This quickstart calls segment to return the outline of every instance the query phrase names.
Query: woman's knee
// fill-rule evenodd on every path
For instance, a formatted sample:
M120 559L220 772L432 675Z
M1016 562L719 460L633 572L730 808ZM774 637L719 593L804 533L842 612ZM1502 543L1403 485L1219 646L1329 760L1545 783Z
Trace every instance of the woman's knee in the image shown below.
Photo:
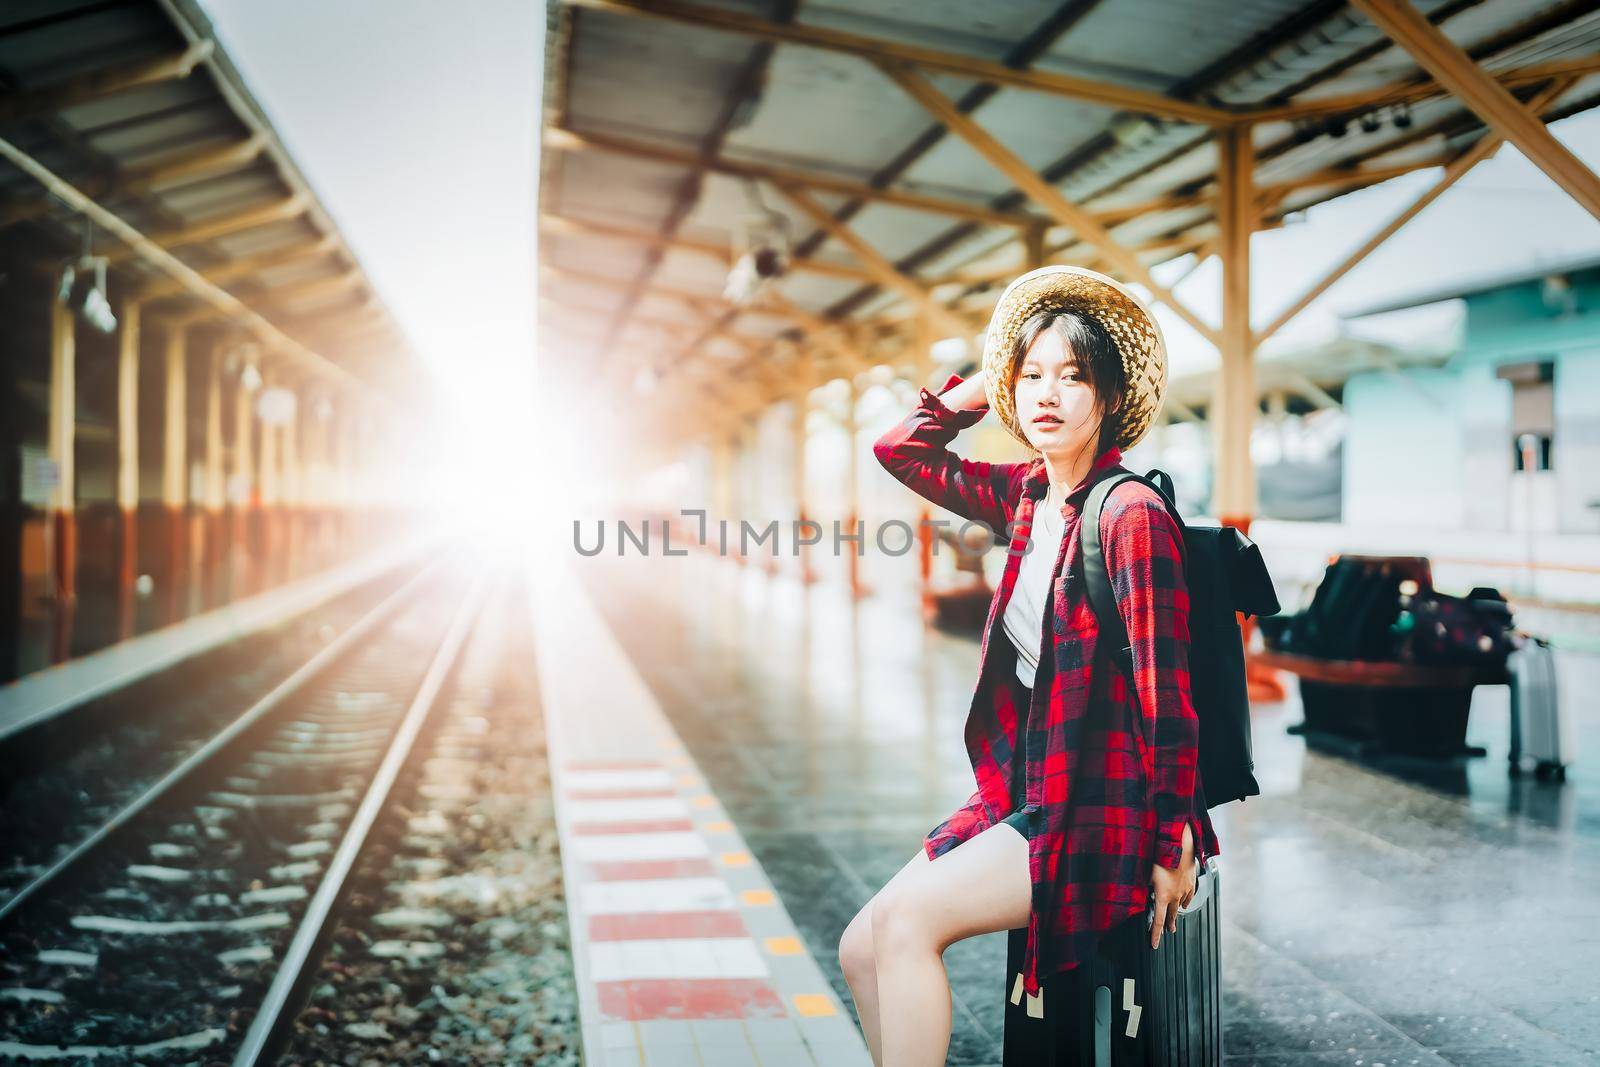
M874 972L874 957L871 913L873 905L869 902L848 924L841 937L838 951L841 967L847 980L853 987L869 979Z
M881 894L871 908L871 927L875 957L879 958L909 949L932 947L935 941L927 927L925 910L917 893L901 889Z

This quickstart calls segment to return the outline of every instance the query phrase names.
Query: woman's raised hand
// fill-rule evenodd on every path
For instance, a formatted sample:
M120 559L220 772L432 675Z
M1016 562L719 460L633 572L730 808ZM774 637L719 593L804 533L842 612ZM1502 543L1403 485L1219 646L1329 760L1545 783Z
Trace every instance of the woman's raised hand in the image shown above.
M952 387L946 392L940 395L940 400L951 410L988 408L987 397L985 386L987 372L980 368L978 372Z
M1151 890L1154 907L1154 916L1151 928L1151 948L1157 949L1163 932L1176 932L1178 909L1192 899L1197 887L1197 865L1194 861L1192 828L1186 821L1183 831L1182 852L1177 870L1164 867L1158 863L1152 865Z

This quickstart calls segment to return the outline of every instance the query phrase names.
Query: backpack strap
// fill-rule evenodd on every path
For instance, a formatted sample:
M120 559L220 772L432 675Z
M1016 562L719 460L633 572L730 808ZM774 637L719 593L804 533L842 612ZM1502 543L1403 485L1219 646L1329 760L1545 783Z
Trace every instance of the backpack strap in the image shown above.
M1103 553L1100 520L1106 498L1119 485L1129 481L1139 481L1154 488L1167 510L1179 527L1180 535L1178 547L1181 555L1186 554L1181 535L1184 526L1174 503L1172 478L1163 471L1152 469L1146 477L1126 470L1105 476L1091 488L1084 506L1079 526L1079 535L1085 586L1090 604L1102 633L1111 641L1112 659L1132 678L1131 643L1118 607Z
M1134 472L1124 471L1103 478L1090 489L1080 518L1079 535L1084 580L1089 602L1103 635L1110 640L1113 658L1131 677L1132 661L1130 642L1125 624L1117 607L1116 599L1104 558L1100 526L1100 519L1106 498L1115 487L1130 480L1146 481Z

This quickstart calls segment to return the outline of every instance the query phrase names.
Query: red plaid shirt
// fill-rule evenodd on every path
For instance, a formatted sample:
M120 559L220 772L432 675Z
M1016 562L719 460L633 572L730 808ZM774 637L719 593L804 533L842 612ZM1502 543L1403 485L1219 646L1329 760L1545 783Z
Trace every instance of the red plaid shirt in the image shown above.
M1190 699L1188 662L1188 598L1181 560L1181 532L1152 489L1139 483L1119 485L1108 497L1101 521L1106 563L1132 645L1133 685L1098 646L1099 627L1083 586L1078 536L1079 511L1093 482L1120 467L1120 450L1107 451L1065 501L1065 531L1052 572L1052 591L1030 713L1015 706L1020 687L1005 682L1015 668L1016 651L1004 634L992 641L1015 584L1036 504L1049 490L1044 461L992 463L962 459L946 447L960 430L981 420L988 408L953 411L924 387L917 408L876 442L873 454L894 477L934 504L988 527L1009 544L1003 575L991 603L980 647L980 669L963 734L978 788L967 803L926 835L925 851L933 859L1011 814L1012 763L1019 717L1025 722L1025 808L1029 814L1032 905L1022 972L1026 994L1037 995L1041 981L1088 958L1105 932L1146 908L1152 863L1177 868L1185 822L1191 823L1197 859L1220 852L1197 778L1198 721ZM951 374L940 393L963 379Z

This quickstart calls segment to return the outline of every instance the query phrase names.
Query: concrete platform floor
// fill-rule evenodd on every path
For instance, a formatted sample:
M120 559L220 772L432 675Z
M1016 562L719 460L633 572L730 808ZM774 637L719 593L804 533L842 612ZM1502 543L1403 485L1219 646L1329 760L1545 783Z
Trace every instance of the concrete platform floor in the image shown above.
M1590 754L1564 785L1509 778L1506 771L1507 691L1479 689L1468 739L1489 748L1488 756L1437 766L1394 764L1379 767L1311 749L1284 729L1302 718L1296 701L1257 708L1253 735L1263 796L1215 810L1223 862L1226 1047L1229 1064L1374 1064L1547 1065L1600 1062L1600 773L1600 657L1572 652L1559 661L1568 706L1582 717L1582 750ZM854 1011L835 951L847 921L918 848L922 835L970 795L973 781L960 736L977 665L977 640L923 627L909 584L852 604L835 583L810 585L699 556L583 560L576 569L764 869L842 1001ZM955 997L951 1065L999 1064L1005 947L1002 933L959 942L945 956Z

